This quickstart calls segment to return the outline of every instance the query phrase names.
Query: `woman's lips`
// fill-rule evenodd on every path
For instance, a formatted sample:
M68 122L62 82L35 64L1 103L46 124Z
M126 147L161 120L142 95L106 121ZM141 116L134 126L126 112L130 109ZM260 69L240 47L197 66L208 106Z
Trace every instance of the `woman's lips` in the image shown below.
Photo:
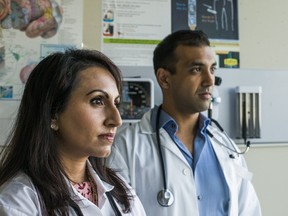
M100 138L106 140L110 142L113 142L114 140L115 134L111 133L105 133L107 134L103 134L99 135Z

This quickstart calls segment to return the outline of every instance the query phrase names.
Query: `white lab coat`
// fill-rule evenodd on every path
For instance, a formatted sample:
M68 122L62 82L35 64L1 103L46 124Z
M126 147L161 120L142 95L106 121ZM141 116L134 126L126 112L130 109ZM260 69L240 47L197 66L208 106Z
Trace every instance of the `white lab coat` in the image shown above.
M45 214L40 204L39 197L37 193L36 189L30 179L25 173L20 173L10 181L0 187L0 216L41 216ZM71 188L71 195L73 199L79 206L84 216L116 216L106 196L105 192L113 190L113 186L103 182L92 168L93 167L89 166L89 170L97 185L98 195L99 207L98 207L80 194L76 190L71 184L67 182ZM127 214L122 213L122 215L133 216L144 216L146 215L142 205L137 196L136 196L132 205L132 212ZM70 206L69 211L69 216L77 216L73 209ZM116 204L121 213L121 208L115 200Z
M175 200L172 206L168 207L163 207L158 204L157 199L157 194L163 187L163 178L156 139L156 135L151 126L150 120L151 112L147 112L143 117L141 121L119 131L115 140L111 155L108 160L111 167L119 170L135 190L141 201L148 216L199 216L198 209L196 188L192 170L183 155L167 133L162 127L160 130L160 137L166 173L166 179L168 188L174 195ZM261 212L260 205L256 194L251 182L252 175L248 170L244 159L240 154L239 158L235 153L235 159L229 158L230 151L218 143L217 141L226 145L231 146L226 137L216 128L209 126L209 130L213 133L212 145L219 161L229 188L230 203L229 204L229 216L260 216Z

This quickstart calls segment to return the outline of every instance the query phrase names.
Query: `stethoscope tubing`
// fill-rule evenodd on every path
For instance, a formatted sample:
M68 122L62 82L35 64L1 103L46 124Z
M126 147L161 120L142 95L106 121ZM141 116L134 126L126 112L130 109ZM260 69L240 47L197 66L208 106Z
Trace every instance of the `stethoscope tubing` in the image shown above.
M228 140L228 141L232 147L232 148L220 142L216 139L215 139L219 145L220 145L224 147L232 152L237 154L238 155L244 154L247 153L250 148L250 143L249 141L245 142L246 148L242 151L238 151L234 145L226 132L222 127L219 122L212 118L210 118L211 122L213 122L220 131L225 135L225 139ZM206 130L207 134L212 138L214 138L213 134L207 129ZM232 158L230 153L229 157L230 156Z
M160 159L161 167L163 178L163 183L164 189L167 189L166 174L164 160L162 151L161 147L160 134L159 135L160 127L159 129L160 114L162 107L161 105L160 105L157 111L156 120L156 137L157 143Z
M162 151L161 146L160 135L159 133L160 129L159 125L160 119L160 115L162 107L161 105L160 105L157 111L156 118L156 139L159 152L161 168L162 172L162 177L164 189L160 190L157 195L157 200L159 204L163 207L167 207L171 206L174 202L174 196L172 192L167 188L166 174L164 160Z

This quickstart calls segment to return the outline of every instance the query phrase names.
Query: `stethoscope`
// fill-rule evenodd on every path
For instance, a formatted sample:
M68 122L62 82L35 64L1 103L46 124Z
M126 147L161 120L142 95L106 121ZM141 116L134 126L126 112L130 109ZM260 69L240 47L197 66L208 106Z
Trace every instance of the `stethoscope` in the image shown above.
M160 205L164 207L168 207L172 205L174 202L174 197L173 193L169 190L167 186L166 175L164 160L163 155L161 148L161 144L159 132L160 131L159 124L160 119L161 105L160 105L157 111L156 118L156 139L159 152L161 167L163 179L163 185L164 189L160 190L157 195L157 200ZM234 147L232 148L218 141L218 143L222 146L226 148L230 151L229 156L232 160L236 158L234 154L236 153L239 157L240 154L244 154L249 150L250 146L250 142L248 140L246 143L246 147L244 151L238 151L235 147L227 134L221 126L216 120L212 119L211 118L211 122L213 122L225 136L227 140L229 140L230 144ZM213 134L207 129L206 130L207 134L212 138L214 138Z
M156 138L159 151L160 160L161 164L163 180L163 183L164 189L163 189L159 191L157 196L157 200L160 205L164 207L168 207L172 205L174 202L174 196L172 192L167 188L166 175L165 167L164 162L163 156L161 148L161 144L159 132L160 128L159 127L160 115L161 109L161 105L160 105L157 112L156 119Z
M115 214L115 216L120 216L122 215L113 198L111 194L109 193L111 192L106 192L106 195Z
M239 154L243 154L247 153L250 148L250 141L246 141L246 139L244 139L245 144L246 146L244 150L242 151L238 151L234 145L226 132L221 126L217 120L210 118L211 122L215 124L219 130L223 133L226 139L227 140L228 140L230 144L233 148L230 147L226 145L221 142L220 142L216 139L215 139L218 143L219 144L224 147L230 151L229 156L231 159L235 159L236 158L234 154L232 153L236 153L237 156L241 155ZM208 130L210 129L206 129L207 134L212 138L214 138L213 134Z

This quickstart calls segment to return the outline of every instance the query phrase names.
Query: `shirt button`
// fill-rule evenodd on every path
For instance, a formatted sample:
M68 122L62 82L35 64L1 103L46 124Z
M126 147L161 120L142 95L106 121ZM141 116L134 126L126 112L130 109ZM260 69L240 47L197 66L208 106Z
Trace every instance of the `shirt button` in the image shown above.
M202 200L202 196L200 195L198 195L197 198L198 200Z
M189 176L191 172L190 171L189 169L183 169L183 173L185 176Z

